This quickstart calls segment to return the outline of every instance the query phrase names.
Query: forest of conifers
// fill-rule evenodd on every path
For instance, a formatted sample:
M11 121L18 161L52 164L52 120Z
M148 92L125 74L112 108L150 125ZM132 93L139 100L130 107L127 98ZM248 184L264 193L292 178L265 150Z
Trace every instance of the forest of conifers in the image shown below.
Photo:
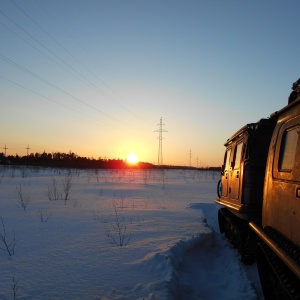
M56 152L50 153L42 152L44 153L33 153L23 156L19 156L17 153L15 156L11 155L4 156L6 155L4 153L0 153L0 164L5 165L19 165L42 166L49 167L72 168L84 168L107 169L126 169L130 168L149 169L156 169L160 168L167 169L196 169L198 168L183 166L172 166L168 165L158 166L150 163L144 162L139 162L135 165L129 164L125 161L120 159L112 159L100 158L96 159L94 158L82 157L70 151L69 153ZM207 170L219 170L219 167L209 167L203 169Z

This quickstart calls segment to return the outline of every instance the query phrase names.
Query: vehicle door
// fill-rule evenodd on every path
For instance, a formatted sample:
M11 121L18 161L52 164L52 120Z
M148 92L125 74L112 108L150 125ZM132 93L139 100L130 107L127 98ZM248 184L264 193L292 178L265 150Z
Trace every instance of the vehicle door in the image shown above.
M234 149L234 153L232 162L231 163L230 173L229 180L229 184L230 198L235 200L239 199L240 184L241 162L243 146L243 141L239 141L236 145Z
M228 197L228 182L230 169L231 153L231 147L229 148L227 148L225 153L224 160L224 165L221 167L223 168L222 173L222 197Z

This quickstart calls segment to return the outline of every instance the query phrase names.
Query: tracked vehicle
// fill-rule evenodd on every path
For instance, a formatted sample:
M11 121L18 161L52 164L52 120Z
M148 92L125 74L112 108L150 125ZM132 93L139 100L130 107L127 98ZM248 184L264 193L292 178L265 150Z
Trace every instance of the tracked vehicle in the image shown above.
M221 178L217 186L218 199L214 201L221 205L218 216L220 230L238 250L241 255L241 260L246 263L256 262L265 298L270 299L300 299L300 137L300 97L299 92L293 101L279 111L274 113L268 119L262 119L255 123L247 124L230 137L224 144L226 148L221 173Z

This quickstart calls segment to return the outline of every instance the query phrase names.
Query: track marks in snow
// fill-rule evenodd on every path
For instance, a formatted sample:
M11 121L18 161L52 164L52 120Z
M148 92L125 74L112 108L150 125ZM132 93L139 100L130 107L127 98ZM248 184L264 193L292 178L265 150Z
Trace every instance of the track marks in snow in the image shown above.
M223 300L241 299L256 300L258 298L242 266L239 262L238 254L231 247L221 234L214 232L214 234L208 236L211 238L204 241L204 242L186 252L181 266L179 270L179 299L185 300L218 299L221 294Z

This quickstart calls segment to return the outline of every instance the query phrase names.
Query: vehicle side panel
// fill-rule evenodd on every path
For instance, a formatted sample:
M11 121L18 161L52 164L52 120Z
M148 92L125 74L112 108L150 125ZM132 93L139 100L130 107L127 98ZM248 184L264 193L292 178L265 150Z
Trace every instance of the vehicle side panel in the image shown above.
M242 157L243 153L243 149L245 142L247 139L247 134L245 133L238 139L234 141L227 146L224 158L224 165L221 178L222 186L222 192L221 197L222 201L226 202L233 206L240 207L241 203L241 195L242 195L240 182L243 172L243 161Z
M300 186L300 102L298 105L291 107L291 110L287 110L280 116L271 141L265 184L263 204L263 227L269 226L275 229L286 237L296 245L300 247L300 193L299 195Z

